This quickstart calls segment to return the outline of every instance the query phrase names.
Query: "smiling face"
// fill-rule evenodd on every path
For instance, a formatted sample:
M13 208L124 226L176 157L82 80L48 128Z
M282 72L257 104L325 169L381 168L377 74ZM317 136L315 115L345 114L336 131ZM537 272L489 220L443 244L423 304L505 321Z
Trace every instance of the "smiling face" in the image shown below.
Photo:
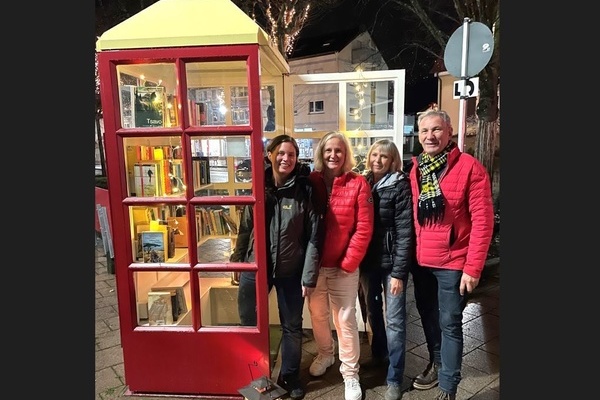
M328 169L330 173L334 176L338 176L342 174L346 156L346 152L344 142L340 139L336 137L333 137L326 142L323 148L323 159L324 167Z
M274 176L280 180L285 181L296 166L297 158L296 150L293 144L289 142L283 142L272 151L267 154L271 162Z
M435 156L444 150L450 141L452 134L452 127L444 122L444 121L440 116L432 115L424 118L420 121L418 135L419 141L423 148L423 151L430 156Z
M370 157L368 161L368 168L372 171L376 178L380 178L390 171L392 163L392 159L391 155L384 151L383 151L381 146L376 146L370 153Z

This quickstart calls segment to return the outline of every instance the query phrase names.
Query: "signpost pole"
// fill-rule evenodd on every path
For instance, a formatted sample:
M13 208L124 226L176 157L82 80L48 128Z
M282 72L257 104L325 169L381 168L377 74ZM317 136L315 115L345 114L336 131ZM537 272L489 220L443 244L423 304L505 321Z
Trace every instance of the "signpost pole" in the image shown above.
M462 49L461 60L461 78L463 81L459 103L458 145L459 149L462 153L464 150L464 142L466 127L466 111L468 94L467 89L468 80L467 71L468 50L469 40L469 28L470 18L466 17L463 23Z
M454 76L462 80L462 86L459 107L458 146L461 152L464 150L464 140L466 129L466 108L469 95L468 87L471 82L469 78L474 77L488 64L493 52L493 36L491 30L484 24L477 22L471 23L471 18L465 17L462 26L457 29L451 36L446 46L444 53L444 63L448 72Z

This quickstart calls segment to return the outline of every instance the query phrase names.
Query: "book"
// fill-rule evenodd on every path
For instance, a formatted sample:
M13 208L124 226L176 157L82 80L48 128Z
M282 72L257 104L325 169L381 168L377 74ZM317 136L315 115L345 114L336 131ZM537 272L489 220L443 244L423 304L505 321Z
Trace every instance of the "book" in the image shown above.
M150 224L150 217L149 208L145 206L132 206L130 209L130 213L132 217L134 227L142 224Z
M173 275L174 279L170 282L162 282L163 279L152 286L151 291L154 292L169 292L172 297L172 304L173 308L172 312L174 321L176 321L180 315L185 314L188 310L185 291L189 291L189 278L182 275Z
M194 187L196 191L201 185L206 185L211 183L210 178L210 173L209 158L205 156L193 156L192 158L194 178Z
M229 210L224 210L222 214L222 216L229 230L232 234L237 235L238 233L238 229L237 225L229 213Z
M168 227L167 228L167 235L168 239L167 250L167 257L172 259L175 255L175 232L172 228Z
M138 155L139 150L138 149L139 146L126 146L126 161L127 177L127 181L129 189L129 195L135 195L134 182L134 167L136 163L139 160Z
M134 110L135 86L131 85L120 85L120 107L121 123L123 128L134 128Z
M161 175L161 191L164 195L168 195L172 194L172 184L171 177L172 173L171 168L171 161L164 159L160 159L160 167L162 168ZM161 150L162 153L162 149Z
M151 87L139 86L135 88L135 127L164 127L164 109L165 105L164 96L164 87L159 86Z
M205 125L207 124L207 120L206 105L204 102L198 102L200 103L196 103L196 110L195 108L196 116L196 121L199 122L199 125Z
M209 209L209 212L211 216L211 221L212 219L215 230L216 235L224 235L223 231L221 221L220 213L218 209Z
M150 291L148 294L148 318L150 326L168 325L172 325L174 321L173 318L173 309L172 296L175 296L169 291Z
M178 103L177 96L173 95L166 95L167 100L165 118L165 126L169 127L173 127L178 125Z
M161 263L166 261L167 253L167 231L143 231L140 235L141 246L143 253L143 263Z
M161 185L162 175L162 169L160 163L161 162L147 161L136 163L134 167L134 192L137 197L153 197L160 196L162 187Z

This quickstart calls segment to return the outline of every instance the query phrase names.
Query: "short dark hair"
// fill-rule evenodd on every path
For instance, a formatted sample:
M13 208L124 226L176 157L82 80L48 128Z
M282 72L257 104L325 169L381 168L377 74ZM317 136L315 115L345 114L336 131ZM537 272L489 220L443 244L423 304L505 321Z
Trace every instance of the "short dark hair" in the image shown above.
M299 147L295 139L292 137L288 135L282 134L284 135L279 135L273 138L268 145L266 149L267 152L272 152L281 144L287 142L292 143L296 151L296 156L300 155L299 154Z

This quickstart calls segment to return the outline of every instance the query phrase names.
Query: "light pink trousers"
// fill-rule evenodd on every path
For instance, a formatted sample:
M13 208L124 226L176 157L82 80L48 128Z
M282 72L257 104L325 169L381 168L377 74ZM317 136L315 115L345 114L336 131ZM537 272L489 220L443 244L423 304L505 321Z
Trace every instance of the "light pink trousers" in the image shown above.
M320 268L317 285L314 291L308 298L308 304L314 336L319 354L324 355L334 355L334 344L330 322L331 314L338 338L340 366L340 372L343 378L353 377L358 379L360 351L360 346L358 326L356 315L356 303L359 281L359 271L348 273L344 272L339 268Z

